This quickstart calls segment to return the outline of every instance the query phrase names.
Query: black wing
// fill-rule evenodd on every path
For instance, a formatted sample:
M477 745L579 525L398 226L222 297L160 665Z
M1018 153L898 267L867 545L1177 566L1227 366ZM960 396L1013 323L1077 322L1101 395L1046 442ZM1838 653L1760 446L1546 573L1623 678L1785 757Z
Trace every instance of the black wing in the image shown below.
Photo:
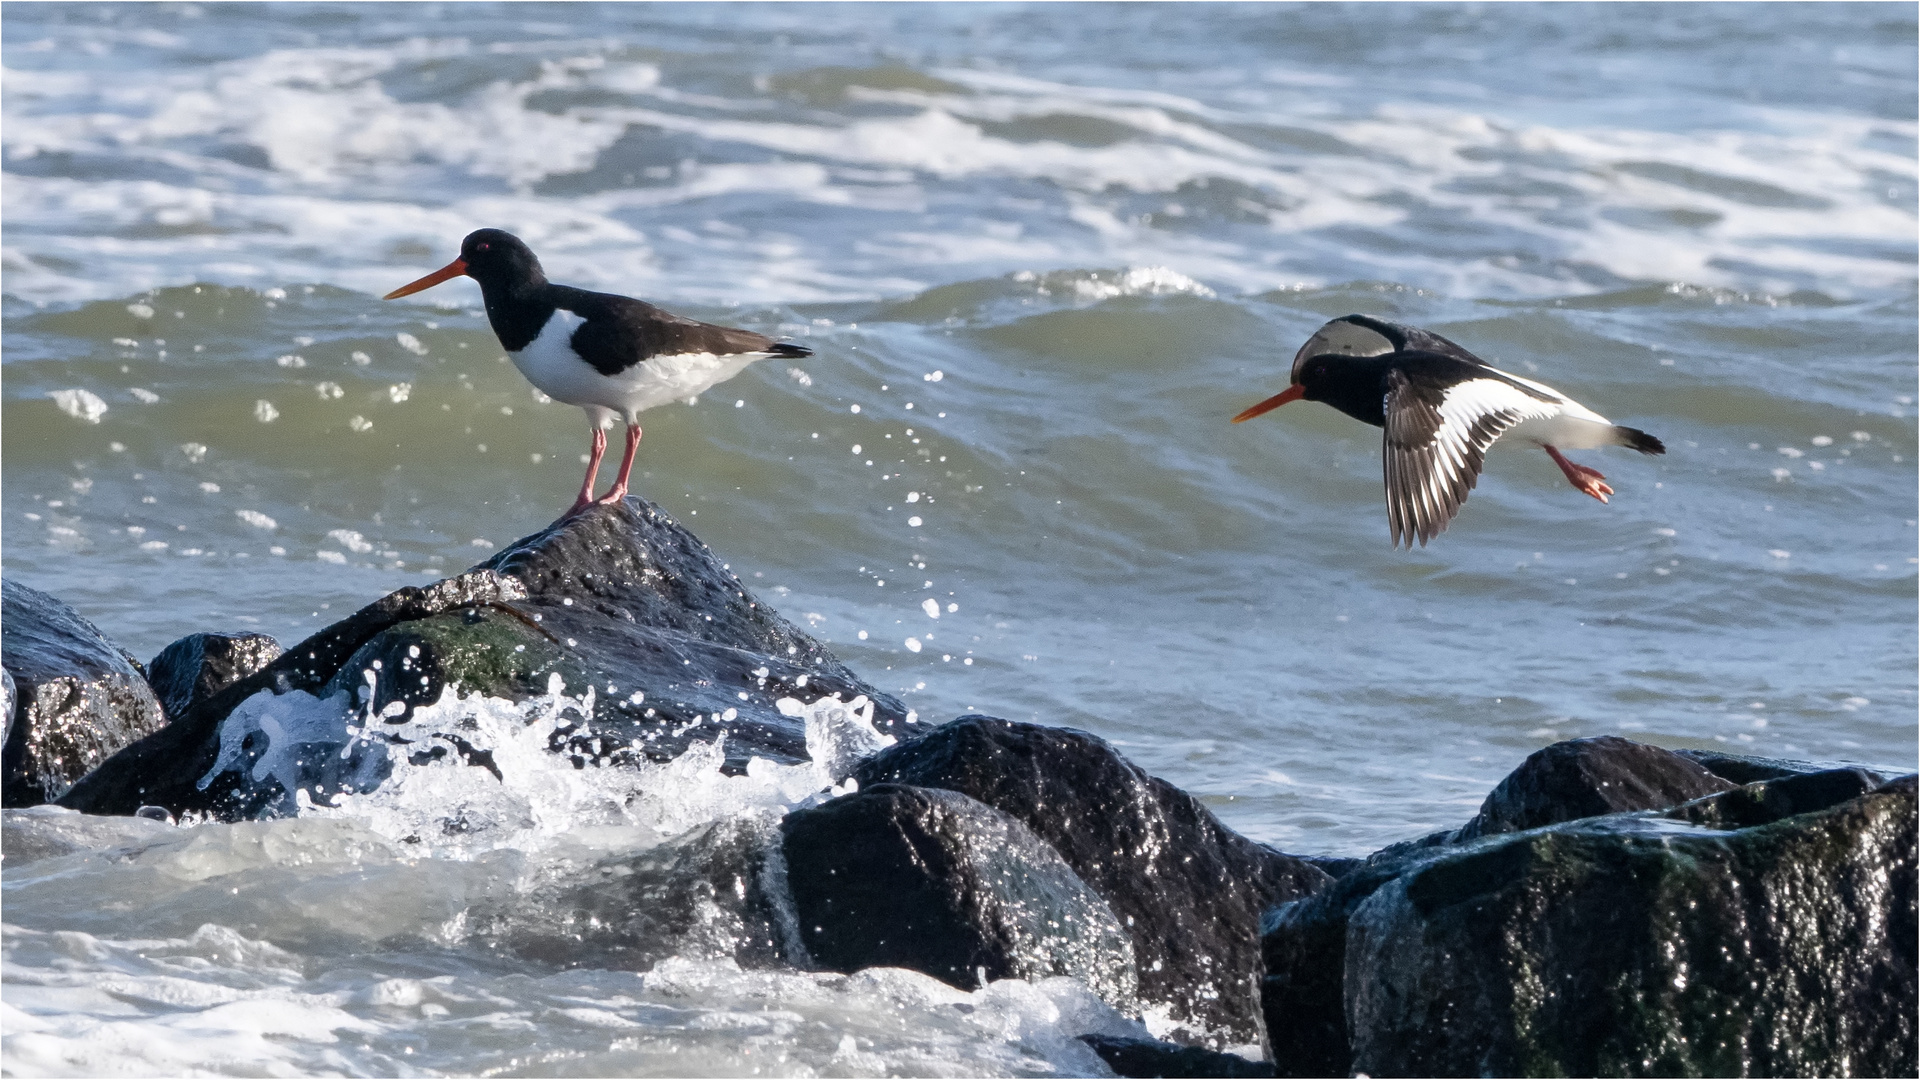
M654 356L707 353L722 355L757 352L790 357L810 356L810 348L779 342L753 331L719 326L676 315L639 300L610 294L576 292L580 299L562 305L587 319L570 338L573 350L602 374L612 376Z
M1403 350L1435 353L1463 361L1482 368L1490 368L1489 364L1463 347L1436 333L1418 327L1400 326L1405 339Z

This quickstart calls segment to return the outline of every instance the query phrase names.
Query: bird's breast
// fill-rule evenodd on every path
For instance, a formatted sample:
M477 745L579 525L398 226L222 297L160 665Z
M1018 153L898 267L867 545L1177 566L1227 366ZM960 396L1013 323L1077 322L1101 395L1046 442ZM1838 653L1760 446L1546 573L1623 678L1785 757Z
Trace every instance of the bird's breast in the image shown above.
M574 350L571 341L573 335L587 320L571 311L557 307L532 340L522 349L509 351L508 355L516 367L534 386L555 399L574 404L585 404L590 402L575 399L600 375Z

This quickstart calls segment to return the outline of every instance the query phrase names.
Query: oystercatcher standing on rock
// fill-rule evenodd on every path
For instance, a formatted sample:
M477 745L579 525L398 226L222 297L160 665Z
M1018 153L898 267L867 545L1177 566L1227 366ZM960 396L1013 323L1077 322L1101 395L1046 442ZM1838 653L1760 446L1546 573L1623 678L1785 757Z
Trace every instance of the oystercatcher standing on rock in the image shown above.
M1296 400L1324 401L1355 419L1384 428L1384 468L1388 517L1395 544L1424 544L1446 529L1476 483L1487 448L1508 432L1541 447L1555 462L1575 488L1604 503L1613 492L1598 471L1569 461L1560 450L1622 445L1647 454L1664 454L1662 441L1644 432L1615 424L1544 384L1497 370L1458 345L1435 333L1354 314L1329 321L1295 354L1290 388L1249 408L1232 419L1236 424Z
M812 354L807 347L779 342L752 331L716 326L675 315L636 299L549 283L537 258L519 238L498 229L480 229L465 237L458 260L386 295L385 300L407 296L463 274L479 282L491 326L516 367L534 386L555 400L583 407L593 428L590 457L581 491L566 517L594 503L614 503L625 497L641 433L637 415L648 408L696 395L738 373L753 361L772 356L798 358ZM626 446L616 483L596 501L592 492L607 443L606 430L617 415L626 425Z

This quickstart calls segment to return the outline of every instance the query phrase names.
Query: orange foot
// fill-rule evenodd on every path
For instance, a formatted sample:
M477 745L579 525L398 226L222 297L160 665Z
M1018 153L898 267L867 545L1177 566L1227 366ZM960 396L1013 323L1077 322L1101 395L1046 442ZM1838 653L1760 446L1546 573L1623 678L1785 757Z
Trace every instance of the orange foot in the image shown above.
M1605 504L1614 490L1604 482L1604 476L1599 471L1570 461L1552 446L1544 446L1544 450L1551 456L1573 487Z

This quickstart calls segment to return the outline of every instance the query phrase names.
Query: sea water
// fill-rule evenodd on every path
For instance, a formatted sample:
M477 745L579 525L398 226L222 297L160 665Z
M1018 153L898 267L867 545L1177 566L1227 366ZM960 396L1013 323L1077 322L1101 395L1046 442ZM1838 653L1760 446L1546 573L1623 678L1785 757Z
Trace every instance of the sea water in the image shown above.
M452 574L551 521L577 488L588 431L578 410L543 400L507 363L464 279L398 303L377 296L450 260L467 230L495 225L525 237L554 278L808 344L811 358L760 363L694 401L649 411L634 485L705 539L761 597L927 719L973 711L1095 731L1253 837L1290 851L1354 854L1465 820L1500 776L1547 742L1612 732L1661 745L1913 767L1916 747L1916 22L1904 5L76 6L8 5L3 16L4 573L66 600L139 658L194 630L269 632L289 644L395 588ZM762 829L819 792L818 776L725 776L698 753L666 773L616 779L650 807L520 774L547 802L493 806L481 833L427 849L405 838L483 794L466 775L426 769L390 790L279 822L182 826L34 811L7 815L0 1067L15 1073L1045 1074L1099 1071L1075 1033L1147 1031L1074 983L996 983L966 994L912 973L740 968L725 948L726 922L662 942L644 970L541 963L485 930L566 869L732 827ZM1292 353L1325 319L1356 311L1424 326L1666 442L1666 456L1580 452L1618 492L1606 507L1573 491L1542 453L1498 447L1454 527L1423 550L1389 548L1376 430L1304 403L1237 427L1226 418L1284 387ZM464 698L441 706L526 723L510 704Z

